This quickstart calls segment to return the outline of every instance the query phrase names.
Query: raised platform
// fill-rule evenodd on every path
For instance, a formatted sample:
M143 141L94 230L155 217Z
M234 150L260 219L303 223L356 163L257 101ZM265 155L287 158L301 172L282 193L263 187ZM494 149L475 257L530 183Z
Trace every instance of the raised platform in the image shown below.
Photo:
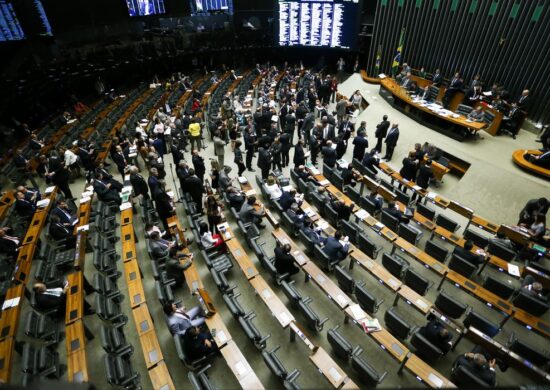
M526 160L525 156L526 154L539 155L543 153L539 150L535 149L536 150L530 150L520 149L513 152L512 156L514 163L523 169L542 177L547 178L545 179L550 179L550 170L540 166L534 164Z

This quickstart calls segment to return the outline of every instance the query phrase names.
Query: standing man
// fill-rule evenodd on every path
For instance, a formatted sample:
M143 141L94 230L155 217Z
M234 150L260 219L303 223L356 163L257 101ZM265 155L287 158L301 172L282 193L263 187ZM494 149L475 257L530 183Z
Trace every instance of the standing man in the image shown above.
M337 104L336 103L336 108L338 123L342 122L345 116L347 111L348 101L342 97L341 97Z
M358 161L362 161L365 153L365 151L368 147L368 141L365 135L366 135L364 130L359 130L357 135L354 139L353 142L354 146L353 153L353 159L357 159ZM365 128L362 126L366 123L362 121L360 129L361 129Z
M456 72L453 78L450 82L444 94L443 99L443 103L445 108L448 108L451 100L456 93L462 89L463 84L463 80L461 77L459 72Z
M337 68L338 82L341 83L343 82L345 66L345 62L341 56L337 63Z
M375 149L380 153L381 153L383 140L386 136L387 135L387 131L390 125L390 122L386 119L388 119L387 115L383 115L383 121L377 125L375 133L375 137L377 138L377 143L374 149Z
M214 146L214 152L218 159L218 162L221 170L224 166L224 149L226 144L224 140L220 137L220 133L221 132L217 131L214 134L213 138Z
M269 151L266 147L263 146L258 149L258 160L257 164L261 171L261 176L263 180L266 180L269 175L269 171L271 167L272 159L271 155Z
M244 136L245 147L246 151L246 168L251 172L256 172L252 167L252 159L254 155L254 151L256 142L256 135L254 134L254 130L251 124L249 122L249 126Z
M399 133L398 124L394 123L388 133L385 140L387 151L386 149L386 154L384 158L386 161L390 161L393 155L393 152L396 145L399 137Z

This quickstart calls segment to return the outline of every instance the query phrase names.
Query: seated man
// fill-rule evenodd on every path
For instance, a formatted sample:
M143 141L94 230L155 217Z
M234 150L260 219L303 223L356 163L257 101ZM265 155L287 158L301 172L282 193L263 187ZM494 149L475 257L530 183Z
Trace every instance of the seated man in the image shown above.
M452 336L446 328L433 316L432 317L428 316L429 321L424 327L420 328L419 332L430 342L441 350L445 354L451 349L452 345Z
M540 300L544 302L548 301L548 296L543 293L543 287L541 283L536 281L532 275L527 275L522 282L521 287L521 291L525 292L531 296Z
M333 237L328 237L325 242L323 249L323 251L329 258L333 259L337 259L341 261L345 259L348 253L350 245L347 241L347 236L345 239L343 245L342 241L342 234L340 231L336 231Z
M256 196L250 196L245 204L241 208L239 215L243 223L253 223L260 228L264 228L267 226L261 222L264 214L263 209L263 205L260 211L258 211L253 207L256 203Z
M383 205L383 198L378 194L376 190L372 190L370 194L367 197L376 207L377 210L381 210Z
M353 170L352 164L350 164L345 168L343 169L341 174L343 181L343 186L349 185L353 187L354 186L355 186L357 181L361 179L361 176L359 172L354 169Z
M327 192L325 187L321 186L320 185L317 189L317 192L320 199L326 204L330 203L332 200L330 193Z
M472 241L468 240L464 243L464 248L456 246L452 253L459 256L470 263L476 266L482 264L485 260L484 256L470 252L472 251L474 245Z
M373 149L368 153L366 153L362 161L362 165L369 171L373 174L376 175L377 172L379 168L379 159L376 157L377 149Z
M525 157L529 162L547 169L550 169L550 150L549 150L542 153L544 154L536 155L526 154Z
M500 245L501 246L516 252L516 250L511 240L505 236L505 234L501 232L497 232L496 237L491 238L490 241L491 243Z
M230 186L226 188L226 193L230 206L231 207L232 207L238 212L239 212L246 199L246 197L244 193L240 191L235 187Z
M309 219L304 220L304 225L302 229L303 233L316 245L324 245L326 241L326 238L321 236L321 229L319 228L315 228L312 221Z
M481 107L477 107L477 108L469 113L467 117L468 120L479 122L483 122L484 118L484 112Z
M231 185L232 181L233 180L229 177L229 173L230 173L232 169L228 166L224 166L222 171L220 172L218 182L220 187L222 191L224 191Z
M113 176L105 167L103 162L99 162L97 165L96 172L100 172L102 174L103 178L102 180L106 183L110 184L112 189L118 192L121 192L123 185L120 181L116 180Z
M213 339L211 334L207 331L202 331L198 326L193 326L185 333L184 338L184 346L186 354L190 360L196 360L214 353L218 352L218 347Z
M299 165L294 168L294 170L300 179L304 180L306 182L311 179L311 175L309 173L306 169L304 165Z
M151 231L150 236L149 245L152 257L156 260L165 258L176 255L177 248L174 242L163 239L160 238L160 234L156 231Z
M494 359L488 362L486 358L480 353L474 353L470 352L459 356L455 361L453 365L453 370L461 365L474 375L486 383L491 387L494 387L496 383L496 376L494 368L496 362Z
M303 227L305 215L303 211L299 208L298 203L297 205L296 203L292 205L290 209L286 211L287 214L293 222L296 229L300 229Z
M383 208L382 211L385 211L392 216L402 222L406 224L410 221L410 219L402 213L394 202L389 202L386 208Z
M274 249L275 257L274 265L277 270L278 274L283 274L288 273L289 275L293 275L299 272L299 268L295 266L293 257L290 252L292 247L287 243L282 246L278 246Z
M54 215L58 217L60 222L64 224L68 228L70 228L79 222L78 217L71 215L71 211L66 202L62 200L57 203L56 207L52 211L52 216Z
M278 201L280 205L283 210L284 211L288 210L295 202L296 204L296 190L294 189L289 190L291 191L283 191L282 195Z
M331 206L338 214L338 219L341 220L349 221L352 212L355 205L352 202L350 205L346 205L343 201L337 200L333 202L332 202Z
M24 217L32 218L36 209L36 201L31 201L27 200L22 192L17 192L16 194L15 209L16 213Z
M66 295L70 288L69 284L66 280L62 286L60 283L52 283L48 285L41 283L36 283L33 285L33 289L35 296L36 305L37 309L43 311L56 310L56 315L64 318L66 309ZM91 306L84 300L84 315L90 315L95 313Z
M58 215L53 213L50 217L49 235L56 241L64 240L66 249L74 249L76 245L76 237L73 233L73 229L72 225L67 226L67 224L62 223Z
M23 193L26 199L30 201L35 203L40 200L41 200L41 196L40 192L38 188L28 188L24 186L19 186L15 189L19 192Z
M193 260L193 254L189 253L186 258L186 262L181 263L179 258L168 258L165 263L166 273L167 278L175 280L175 287L181 287L185 282L185 278L184 271L191 266Z
M163 305L163 310L166 316L166 320L171 333L173 334L184 335L189 328L200 326L204 324L205 322L204 314L199 306L195 306L186 312L185 307L179 308L173 303L169 302Z
M121 199L118 192L112 188L112 184L107 182L103 177L103 173L96 171L95 175L95 179L93 182L93 187L98 196L99 200L106 202L113 202L118 205L122 204L121 203Z
M15 236L12 229L8 227L2 227L0 230L0 253L4 253L10 256L16 257L19 247L21 243L21 239Z

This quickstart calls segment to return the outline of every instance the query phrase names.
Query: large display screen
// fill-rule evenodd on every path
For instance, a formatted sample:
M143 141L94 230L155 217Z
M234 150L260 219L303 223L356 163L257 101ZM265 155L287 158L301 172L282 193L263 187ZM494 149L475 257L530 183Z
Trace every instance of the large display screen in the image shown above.
M144 16L160 14L164 14L165 12L164 0L126 0L130 16Z
M15 41L25 39L25 35L18 19L11 3L10 3L5 0L0 0L0 42L7 41Z
M279 0L279 46L301 46L324 47L347 49L351 49L356 46L359 26L360 6L360 0Z
M196 15L216 13L224 13L233 14L233 0L190 0L191 5L192 15Z

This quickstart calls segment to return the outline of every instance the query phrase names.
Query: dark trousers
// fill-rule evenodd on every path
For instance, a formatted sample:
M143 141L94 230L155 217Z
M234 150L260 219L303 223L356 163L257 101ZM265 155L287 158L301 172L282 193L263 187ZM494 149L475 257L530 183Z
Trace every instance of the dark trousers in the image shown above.
M63 181L65 182L58 183L56 184L63 193L66 199L72 199L73 197L68 181Z
M385 157L387 160L391 160L395 146L391 146L387 145L387 149Z
M380 154L382 151L383 137L379 137L378 139L377 137L377 143L375 147L375 148Z
M282 171L282 165L280 161L276 162L277 161L273 161L272 164L272 168L273 170L278 169L280 171Z
M245 165L241 162L237 163L236 163L238 167L238 175L241 176L242 176L242 174L246 169Z
M270 169L269 168L269 167L265 168L261 168L261 176L263 180L266 180L268 178Z
M246 168L250 170L251 168L252 170L252 161L254 153L254 149L252 148L248 148L246 154Z
M282 160L282 166L285 167L289 165L289 150L284 150L281 152Z
M317 150L316 152L311 151L311 163L314 165L318 164L317 163L317 158L318 154Z

